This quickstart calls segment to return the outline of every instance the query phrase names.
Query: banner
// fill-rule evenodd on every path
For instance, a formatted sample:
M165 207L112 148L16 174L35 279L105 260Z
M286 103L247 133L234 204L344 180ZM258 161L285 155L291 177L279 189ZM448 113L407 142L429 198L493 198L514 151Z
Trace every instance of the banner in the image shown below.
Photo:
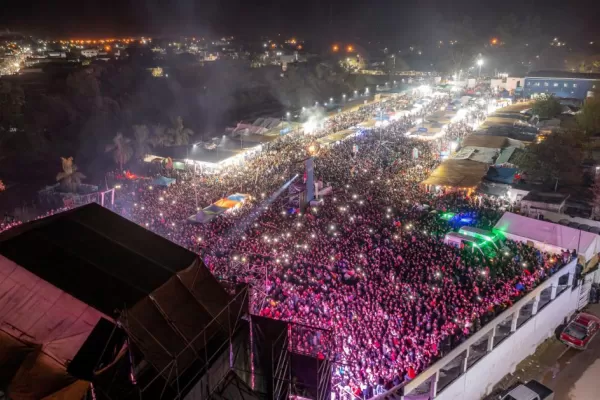
M306 193L305 204L307 204L314 199L314 158L310 157L305 162L306 186Z
M419 152L417 148L416 147L412 149L412 158L414 159L418 159L419 157Z

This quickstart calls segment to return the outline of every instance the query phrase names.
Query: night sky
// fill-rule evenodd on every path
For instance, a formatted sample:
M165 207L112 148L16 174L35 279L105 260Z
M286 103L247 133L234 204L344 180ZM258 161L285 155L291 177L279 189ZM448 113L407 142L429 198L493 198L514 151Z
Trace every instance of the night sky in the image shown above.
M78 36L196 34L227 34L257 36L279 33L329 41L357 37L367 40L382 40L400 45L412 42L421 35L431 36L437 22L441 19L462 18L465 14L471 17L478 32L490 36L501 17L512 12L519 16L540 15L545 33L567 39L595 40L600 30L600 25L595 17L600 14L600 4L591 0L566 1L562 0L519 0L491 1L469 0L416 0L412 1L392 0L308 0L300 1L250 0L44 0L20 1L5 0L0 18L0 28L56 36Z

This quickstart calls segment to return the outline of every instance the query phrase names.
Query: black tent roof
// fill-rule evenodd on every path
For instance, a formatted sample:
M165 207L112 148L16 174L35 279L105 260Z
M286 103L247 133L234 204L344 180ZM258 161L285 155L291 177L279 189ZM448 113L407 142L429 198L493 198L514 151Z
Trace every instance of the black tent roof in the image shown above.
M178 272L192 266L197 255L159 236L97 204L93 203L78 208L13 228L0 235L0 253L25 269L106 315L113 316L116 309L129 308L163 284Z

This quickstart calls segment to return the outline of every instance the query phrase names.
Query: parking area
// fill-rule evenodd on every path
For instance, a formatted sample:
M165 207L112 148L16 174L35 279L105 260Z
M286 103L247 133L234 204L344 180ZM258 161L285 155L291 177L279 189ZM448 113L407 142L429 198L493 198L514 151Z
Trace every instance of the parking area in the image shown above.
M600 375L600 334L595 337L586 350L581 351L568 347L554 337L541 344L535 353L521 362L517 367L515 373L507 375L495 388L493 393L498 393L513 386L520 381L525 382L532 379L536 379L555 391L555 400L590 400L600 398L600 386L598 382ZM583 311L600 316L600 304L591 304ZM485 398L486 400L497 399L493 394Z

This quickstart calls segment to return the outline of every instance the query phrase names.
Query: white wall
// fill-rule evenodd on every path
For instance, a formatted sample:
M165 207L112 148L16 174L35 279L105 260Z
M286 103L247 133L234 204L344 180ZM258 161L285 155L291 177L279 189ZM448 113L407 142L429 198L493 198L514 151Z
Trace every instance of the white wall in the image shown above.
M514 371L518 363L534 352L537 347L554 333L555 328L572 315L577 309L581 285L573 291L570 286L560 293L556 290L560 278L565 275L569 275L568 284L572 285L577 261L573 260L559 271L498 316L468 339L411 381L397 386L384 394L375 397L376 400L415 400L411 393L430 381L430 398L445 400L478 400L485 396L506 375ZM493 335L496 327L510 319L513 323L512 334L499 343L492 346L486 354L445 388L438 388L440 374L459 357L464 357L465 352L469 351L472 346L485 338ZM522 307L533 302L535 311L530 319L517 328L516 323L519 312ZM543 291L550 291L552 300L539 311L536 309ZM407 395L401 396L402 389ZM488 346L493 343L488 340Z
M491 88L494 89L502 90L504 87L504 83L502 78L492 78L490 84Z
M555 328L562 323L564 318L576 310L579 290L572 291L569 287L553 301L546 306L535 316L524 324L489 353L464 374L446 388L434 398L441 400L478 400L487 395L500 380L506 375L514 372L518 363L528 356L534 353L537 347L553 334Z
M505 85L505 89L509 91L515 90L517 87L517 83L520 82L520 87L524 87L524 78L520 77L507 77Z
M98 55L98 50L88 49L81 51L82 56L87 57L94 57Z
M503 90L512 91L516 89L519 82L521 87L525 86L524 85L524 78L518 77L509 77L505 79L501 78L495 78L491 79L491 87L496 88L500 91Z

